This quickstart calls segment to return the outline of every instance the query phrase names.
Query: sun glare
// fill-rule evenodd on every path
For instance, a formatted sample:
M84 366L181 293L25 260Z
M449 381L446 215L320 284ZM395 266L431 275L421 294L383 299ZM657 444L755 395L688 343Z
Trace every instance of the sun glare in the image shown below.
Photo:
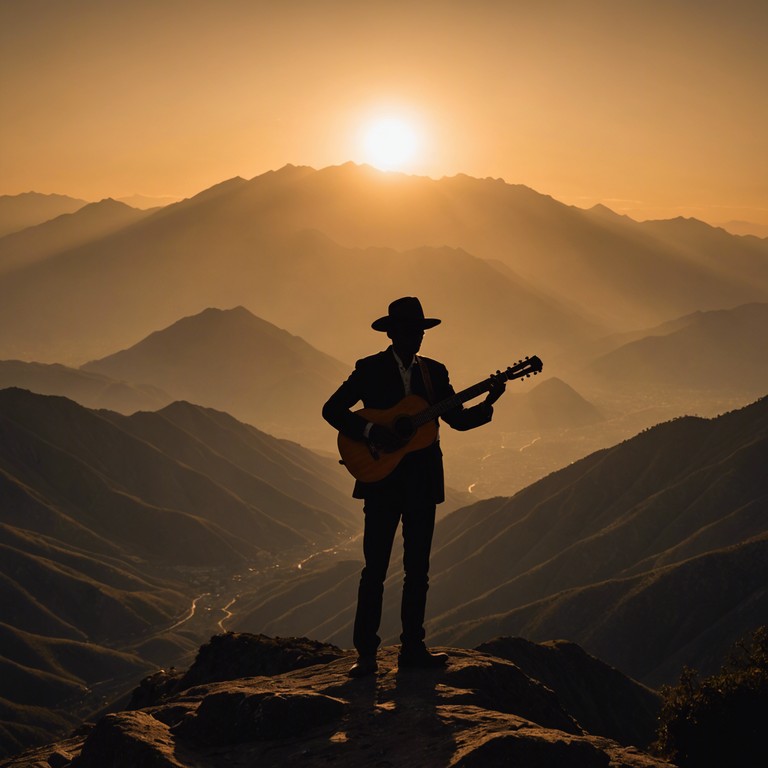
M382 170L405 170L415 159L420 147L420 142L418 133L413 125L407 121L397 117L389 117L376 119L368 125L363 138L363 149L366 162Z

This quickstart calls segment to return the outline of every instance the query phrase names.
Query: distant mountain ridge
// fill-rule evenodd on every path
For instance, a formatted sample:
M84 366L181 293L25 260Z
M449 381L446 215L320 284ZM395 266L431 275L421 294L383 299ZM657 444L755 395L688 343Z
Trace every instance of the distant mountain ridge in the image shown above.
M86 204L74 211L65 213L25 229L0 238L0 274L38 262L47 257L105 237L145 218L147 213L111 199L106 199L99 202Z
M746 221L733 220L720 225L726 230L734 234L742 236L752 236L762 238L768 238L768 224L762 224Z
M34 226L65 213L71 213L86 205L86 201L64 195L48 194L43 194L35 192L28 192L17 195L0 195L0 237L13 232L19 231L27 227Z
M14 321L14 334L0 332L0 356L78 364L110 353L159 328L211 306L242 306L306 339L310 344L352 361L370 348L370 321L407 287L444 318L446 324L431 335L435 356L451 363L451 349L471 350L468 370L491 358L519 356L522 340L536 346L541 354L611 332L652 325L693 311L767 300L768 292L767 244L700 224L648 225L572 208L522 186L461 176L438 180L381 173L368 167L350 164L319 170L288 167L251 179L233 179L156 212L136 224L99 241L86 244L0 279L0 330ZM490 266L494 260L509 267L506 273ZM104 296L110 296L110 312L104 313ZM134 318L136 306L142 306L141 319ZM444 329L455 334L449 344Z
M98 374L57 364L45 364L3 359L0 363L0 389L15 387L46 395L59 395L75 401L88 408L114 410L124 413L132 413L138 410L155 410L169 404L172 400L169 395L154 387L134 385Z
M630 342L600 357L591 363L590 369L603 380L639 390L667 387L687 389L727 389L748 391L756 395L764 393L768 385L768 358L764 353L764 332L768 325L768 303L753 303L732 309L696 313L652 332L647 336Z

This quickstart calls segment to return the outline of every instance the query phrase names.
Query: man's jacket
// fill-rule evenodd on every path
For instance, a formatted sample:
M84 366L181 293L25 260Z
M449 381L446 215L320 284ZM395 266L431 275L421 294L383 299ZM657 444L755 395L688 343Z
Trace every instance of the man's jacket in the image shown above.
M389 349L357 361L353 372L323 406L323 416L334 428L351 438L362 440L367 421L349 409L361 402L365 408L386 409L394 407L405 397L405 390L394 353ZM435 503L444 501L444 481L441 449L438 441L431 446L407 454L388 477L376 483L356 482L353 493L354 498L368 498L393 492L427 491ZM411 394L419 395L430 403L439 402L454 395L446 367L437 361L420 356L422 363L427 366L435 398L429 398L418 364L413 366L411 380ZM482 403L471 408L457 407L441 416L452 428L464 431L490 422L493 411L492 407Z

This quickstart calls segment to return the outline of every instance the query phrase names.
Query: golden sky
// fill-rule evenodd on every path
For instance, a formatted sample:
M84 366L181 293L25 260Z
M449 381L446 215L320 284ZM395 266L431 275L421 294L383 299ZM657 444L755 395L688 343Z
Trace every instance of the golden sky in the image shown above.
M437 178L458 173L505 178L583 208L600 202L639 219L691 215L716 223L739 219L768 224L768 8L766 0L443 0L410 1L322 0L0 0L0 193L55 192L91 200L135 194L186 197L236 174L248 178L289 163L319 168L340 163L373 161L364 138L374 119L396 118L415 132L415 156L401 169Z

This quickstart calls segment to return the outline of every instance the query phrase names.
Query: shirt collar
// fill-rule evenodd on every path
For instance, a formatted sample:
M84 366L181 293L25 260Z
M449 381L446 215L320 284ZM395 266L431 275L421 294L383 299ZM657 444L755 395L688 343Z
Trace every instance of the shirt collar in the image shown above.
M393 346L390 346L389 348L394 356L400 370L404 372L409 370L413 367L416 362L416 357L415 355L407 369L404 365L402 361L396 352Z

